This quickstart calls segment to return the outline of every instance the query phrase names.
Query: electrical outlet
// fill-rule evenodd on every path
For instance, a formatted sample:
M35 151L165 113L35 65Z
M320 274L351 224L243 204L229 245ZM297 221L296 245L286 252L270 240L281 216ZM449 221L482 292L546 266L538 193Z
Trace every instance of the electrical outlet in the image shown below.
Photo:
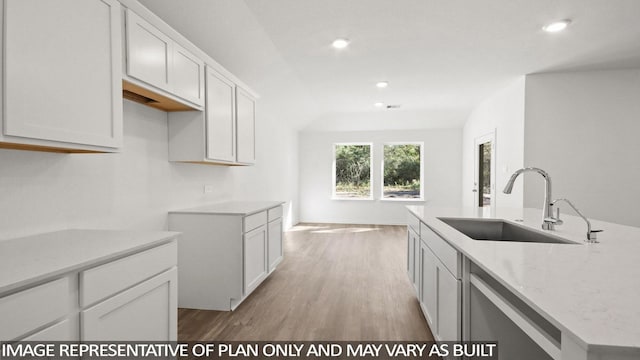
M214 189L214 186L212 185L204 185L204 193L207 194L209 193L213 193Z

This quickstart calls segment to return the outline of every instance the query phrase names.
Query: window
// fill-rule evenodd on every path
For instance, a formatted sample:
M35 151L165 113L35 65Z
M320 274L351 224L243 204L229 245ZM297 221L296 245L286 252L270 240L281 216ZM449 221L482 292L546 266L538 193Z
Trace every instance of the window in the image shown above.
M351 143L349 144L334 144L334 168L333 197L339 199L372 199L371 182L371 144L363 144Z
M405 143L399 144L384 144L384 155L382 168L383 180L382 199L423 199L422 180L422 144L418 143Z

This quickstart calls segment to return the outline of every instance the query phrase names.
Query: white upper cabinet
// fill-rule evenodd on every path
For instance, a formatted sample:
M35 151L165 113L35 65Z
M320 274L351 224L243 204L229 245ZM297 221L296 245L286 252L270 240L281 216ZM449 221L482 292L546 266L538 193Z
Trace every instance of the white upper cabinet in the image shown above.
M126 16L127 54L126 69L127 75L159 88L170 92L169 75L171 65L173 40L131 11L127 11Z
M178 44L173 39L129 9L126 12L126 56L125 65L126 73L125 80L131 84L126 84L125 89L141 96L140 101L168 111L182 111L190 108L200 110L204 103L204 61ZM185 107L180 107L180 103L193 105ZM163 101L168 101L168 106L162 107Z
M119 1L111 0L64 0L52 1L30 0L2 0L2 48L4 63L2 79L3 117L0 147L69 152L80 151L115 151L122 146L122 136L121 35L121 13Z
M232 165L250 165L255 163L255 101L251 94L239 88L234 82L211 67L207 65L206 70L205 112L186 111L169 113L169 160L174 161L207 164Z
M249 93L238 87L237 88L236 96L237 118L237 162L244 164L254 164L256 156L255 151L255 100Z
M173 47L173 73L170 79L173 90L175 94L195 104L203 105L205 89L204 84L205 79L204 75L205 69L204 62L188 51L174 42Z
M236 161L236 143L235 139L236 127L236 114L234 110L235 102L235 84L207 66L206 99L206 143L207 159L233 162Z

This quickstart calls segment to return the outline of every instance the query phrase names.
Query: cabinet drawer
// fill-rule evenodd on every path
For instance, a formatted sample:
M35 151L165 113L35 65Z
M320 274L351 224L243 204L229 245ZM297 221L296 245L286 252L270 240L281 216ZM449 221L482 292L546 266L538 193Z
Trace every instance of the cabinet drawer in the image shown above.
M456 250L443 239L423 223L420 224L421 230L421 239L433 252L453 276L458 279L461 279L461 257L457 250Z
M277 219L282 217L283 213L283 211L282 206L278 206L274 208L268 210L268 221L271 222Z
M266 224L267 222L267 211L263 211L255 214L244 217L244 228L243 228L245 233Z
M421 224L419 219L413 215L414 214L409 213L407 221L407 225L411 228L419 235L420 235L420 224Z
M84 271L80 273L80 303L81 307L85 307L145 280L155 275L176 265L177 263L177 242L173 241L169 243Z
M56 280L7 296L0 298L0 341L11 340L63 317L68 313L70 304L70 282L69 278L64 278Z

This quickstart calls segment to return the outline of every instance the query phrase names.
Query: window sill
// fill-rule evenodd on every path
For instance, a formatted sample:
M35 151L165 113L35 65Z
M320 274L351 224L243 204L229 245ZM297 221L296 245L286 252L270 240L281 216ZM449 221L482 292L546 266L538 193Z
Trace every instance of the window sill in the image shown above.
M365 198L348 198L334 197L329 198L332 200L341 201L373 201L374 199L373 197Z
M380 201L383 202L425 202L425 199L423 198L381 198Z

